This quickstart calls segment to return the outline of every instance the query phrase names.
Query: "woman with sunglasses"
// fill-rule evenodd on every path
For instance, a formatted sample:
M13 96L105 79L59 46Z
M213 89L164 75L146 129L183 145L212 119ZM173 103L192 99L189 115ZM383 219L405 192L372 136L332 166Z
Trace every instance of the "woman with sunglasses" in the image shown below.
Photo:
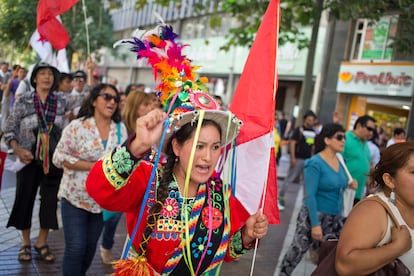
M64 275L84 275L92 262L100 235L103 228L102 209L88 194L85 187L86 178L93 165L106 153L111 151L127 137L126 129L121 120L119 108L119 93L113 85L107 84L99 84L93 88L81 107L77 119L73 120L64 130L53 157L53 163L58 167L64 168L64 173L61 182L58 196L61 200L61 208L65 242L65 246L62 270Z
M319 248L319 242L331 238L338 238L345 219L342 215L343 203L343 191L349 186L355 190L357 184L355 179L348 184L347 176L337 157L337 153L342 152L344 148L345 138L344 130L342 126L338 124L328 124L323 127L321 133L316 137L315 149L316 154L311 158L306 160L304 171L305 182L304 203L298 215L296 228L292 243L282 261L280 275L291 275L297 265L311 246Z
M133 91L135 92L129 93L125 101L125 108L121 111L123 120L127 129L128 135L132 135L135 131L136 125L136 120L140 117L144 116L153 109L151 105L151 100L150 95L146 93L141 91ZM114 261L111 249L112 250L114 243L114 237L116 230L117 225L122 216L122 212L113 212L109 214L111 214L104 223L104 227L102 237L102 243L99 249L102 262L105 264L110 264Z

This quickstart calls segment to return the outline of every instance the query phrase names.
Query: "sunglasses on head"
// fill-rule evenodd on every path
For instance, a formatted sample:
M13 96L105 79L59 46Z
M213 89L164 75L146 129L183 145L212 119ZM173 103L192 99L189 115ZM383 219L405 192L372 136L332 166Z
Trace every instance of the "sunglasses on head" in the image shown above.
M344 134L337 134L332 137L339 141L345 140L346 138Z
M108 102L112 100L113 100L117 103L121 102L120 101L120 99L118 95L115 96L108 93L102 93L97 96L102 96L104 100Z
M365 127L368 131L372 132L375 130L373 129L375 128L371 127L365 125Z

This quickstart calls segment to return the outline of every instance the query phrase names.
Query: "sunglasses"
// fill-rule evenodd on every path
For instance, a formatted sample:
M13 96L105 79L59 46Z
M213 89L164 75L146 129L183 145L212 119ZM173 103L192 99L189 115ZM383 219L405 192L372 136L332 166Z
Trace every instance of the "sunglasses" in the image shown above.
M365 126L365 127L368 131L373 132L374 130L374 128L373 127Z
M338 134L332 137L339 141L345 140L346 138L344 134Z
M102 93L97 96L102 96L104 100L108 102L112 100L116 101L115 102L115 103L119 103L120 101L120 99L118 95L115 96L108 93Z
M74 81L77 82L81 82L81 83L85 81L83 78L74 78Z

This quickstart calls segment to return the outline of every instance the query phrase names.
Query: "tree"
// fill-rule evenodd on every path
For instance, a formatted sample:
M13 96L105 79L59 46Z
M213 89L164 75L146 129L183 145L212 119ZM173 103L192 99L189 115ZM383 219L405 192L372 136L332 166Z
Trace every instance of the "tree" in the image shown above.
M299 104L301 117L301 112L310 107L313 82L313 66L320 20L323 11L328 11L332 20L350 20L362 18L377 20L386 13L395 13L400 14L400 31L393 44L398 56L413 52L414 43L414 0L371 0L367 1L353 0L281 0L281 9L282 13L280 25L279 44L282 45L287 42L296 43L300 49L309 48L305 75ZM198 12L203 13L207 8L212 6L214 10L210 17L210 26L217 26L221 24L220 13L228 13L238 20L238 26L229 30L226 44L221 48L226 50L235 45L244 46L251 46L269 0L228 0L222 1L212 0L197 1L196 5ZM166 6L173 2L179 7L182 0L154 0L155 3ZM312 26L311 39L307 38L300 29L305 26ZM147 4L148 0L136 0L136 9L141 9Z
M0 41L1 45L6 45L13 49L13 53L8 56L20 56L29 63L33 62L32 54L28 54L25 50L29 43L30 38L36 28L36 13L38 1L29 0L4 0L0 2L0 28L3 32L0 32ZM104 46L111 48L114 41L112 21L108 10L100 0L86 0L88 21L90 21L88 26L90 47L91 53L95 52ZM70 37L70 42L67 48L68 56L68 60L70 61L74 52L76 52L84 59L86 58L87 50L85 23L82 7L82 1L80 1L67 12L61 15L62 21Z

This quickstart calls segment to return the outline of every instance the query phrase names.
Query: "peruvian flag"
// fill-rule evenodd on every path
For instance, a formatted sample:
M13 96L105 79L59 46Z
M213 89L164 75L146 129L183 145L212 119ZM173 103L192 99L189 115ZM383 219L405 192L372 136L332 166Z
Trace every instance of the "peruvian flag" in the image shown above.
M37 29L40 35L41 42L42 41L48 40L53 47L58 50L65 48L69 42L69 36L62 23L55 17L65 12L78 2L78 0L39 0L37 11Z
M276 54L279 25L279 14L280 0L271 0L257 33L229 108L243 123L240 133L236 140L236 180L235 195L245 209L250 215L256 213L258 209L262 208L270 224L280 224L279 211L277 205L277 192L276 159L274 149L274 139L273 135L275 104L277 85Z

